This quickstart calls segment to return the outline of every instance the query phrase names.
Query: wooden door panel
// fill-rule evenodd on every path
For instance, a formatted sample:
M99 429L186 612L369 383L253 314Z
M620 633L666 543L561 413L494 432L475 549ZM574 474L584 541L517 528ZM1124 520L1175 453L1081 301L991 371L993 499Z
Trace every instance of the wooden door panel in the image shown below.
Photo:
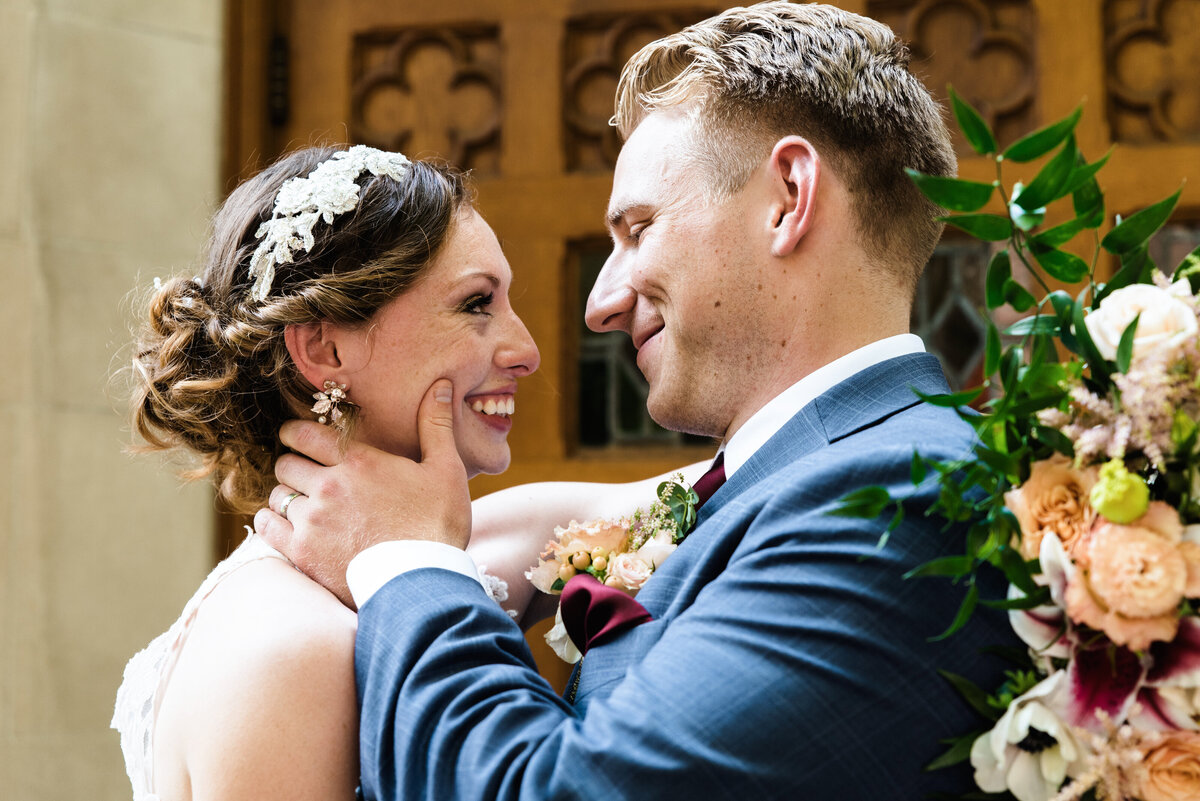
M481 211L496 231L514 270L513 302L541 347L542 369L524 382L511 442L514 466L504 475L473 480L476 495L516 483L547 479L618 480L656 473L712 453L712 445L645 444L593 447L581 444L580 409L594 409L579 387L591 386L580 373L580 255L604 234L602 220L618 144L607 124L617 74L626 57L645 41L733 3L696 0L269 0L229 1L226 172L231 185L286 150L315 142L366 142L420 156L438 154L475 170ZM1002 142L1066 114L1086 96L1087 104L1077 135L1081 149L1093 159L1115 144L1119 147L1102 175L1111 213L1128 213L1166 195L1190 174L1176 218L1200 221L1200 83L1194 80L1200 0L843 0L838 5L885 20L911 42L915 69L942 99L950 81L995 124ZM927 341L967 342L975 288L944 279L944 264L915 324L953 327L964 336L931 330ZM996 165L958 142L962 175L991 181ZM970 352L955 353L954 374L977 376ZM972 255L950 240L939 263L956 264ZM560 683L565 674L551 656L548 671ZM1041 165L1023 166L1026 180Z

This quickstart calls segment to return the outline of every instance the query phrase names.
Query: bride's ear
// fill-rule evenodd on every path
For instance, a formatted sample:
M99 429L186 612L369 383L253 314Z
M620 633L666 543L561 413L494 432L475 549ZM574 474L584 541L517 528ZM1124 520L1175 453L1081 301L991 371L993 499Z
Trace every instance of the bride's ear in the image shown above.
M799 136L788 136L779 140L772 150L768 164L774 199L772 207L771 251L774 256L786 256L796 249L813 223L821 168L819 155L809 141Z
M301 374L313 387L323 387L326 380L336 380L345 367L339 354L335 327L327 322L286 325L284 332L284 339L289 355Z

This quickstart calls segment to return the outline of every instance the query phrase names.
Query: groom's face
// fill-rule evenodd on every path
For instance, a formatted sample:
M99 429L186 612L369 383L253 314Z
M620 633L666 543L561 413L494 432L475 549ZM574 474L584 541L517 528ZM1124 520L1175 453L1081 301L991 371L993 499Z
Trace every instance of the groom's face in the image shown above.
M650 383L648 409L654 420L671 429L721 438L740 415L747 388L765 367L759 313L771 296L759 269L764 245L755 232L767 229L769 217L752 188L715 201L704 190L702 169L688 152L692 122L678 112L657 112L647 117L630 136L617 161L607 223L615 246L588 298L586 324L594 331L622 331L630 335L637 350L637 365Z

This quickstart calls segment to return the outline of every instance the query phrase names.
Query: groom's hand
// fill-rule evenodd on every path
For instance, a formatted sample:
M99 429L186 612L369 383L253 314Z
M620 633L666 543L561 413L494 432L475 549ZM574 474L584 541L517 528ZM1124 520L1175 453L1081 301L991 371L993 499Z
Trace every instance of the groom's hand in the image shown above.
M418 433L422 457L418 463L353 441L341 452L336 431L311 421L288 421L280 430L281 441L296 453L282 455L276 463L276 475L281 483L271 492L270 509L260 510L255 518L256 531L300 568L350 607L354 606L345 579L346 566L355 555L373 545L390 540L430 540L465 548L471 530L471 511L466 472L456 448L453 429L452 385L442 378L427 391L418 413ZM287 504L286 519L278 513L289 495L300 493Z

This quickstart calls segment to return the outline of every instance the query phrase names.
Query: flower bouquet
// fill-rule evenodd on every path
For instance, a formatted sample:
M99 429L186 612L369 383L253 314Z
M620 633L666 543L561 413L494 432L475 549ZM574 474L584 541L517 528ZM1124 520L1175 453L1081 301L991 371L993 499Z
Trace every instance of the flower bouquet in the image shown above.
M1090 163L1079 153L1073 134L1081 110L1000 150L985 121L951 90L954 115L975 152L995 160L996 181L986 183L909 172L923 194L950 212L944 221L997 246L987 270L985 296L989 311L1007 305L1025 316L1002 332L988 321L983 387L924 400L956 409L978 434L970 460L942 463L913 455L913 482L940 481L940 497L932 512L968 525L964 553L933 560L908 575L950 577L966 586L964 601L943 637L960 630L980 603L1007 610L1014 629L1029 649L1016 654L1003 687L982 689L962 677L942 672L986 720L979 730L944 741L950 748L930 769L970 760L981 798L1039 801L1079 799L1200 800L1200 418L1200 247L1167 273L1150 258L1148 240L1168 220L1181 192L1116 223L1101 237L1107 214L1096 175L1109 156ZM843 498L842 514L876 517L895 507L894 524L904 513L904 499L870 487ZM1010 587L1006 598L981 599L976 571L989 564L1003 571ZM1006 162L1027 162L1053 153L1030 183L1007 188L1002 173ZM1097 273L1103 252L1118 264L1106 282ZM1014 277L1013 264L1021 265L1035 283L1036 295ZM1086 237L1087 248L1063 248L1078 237ZM1002 201L1004 215L980 211Z

